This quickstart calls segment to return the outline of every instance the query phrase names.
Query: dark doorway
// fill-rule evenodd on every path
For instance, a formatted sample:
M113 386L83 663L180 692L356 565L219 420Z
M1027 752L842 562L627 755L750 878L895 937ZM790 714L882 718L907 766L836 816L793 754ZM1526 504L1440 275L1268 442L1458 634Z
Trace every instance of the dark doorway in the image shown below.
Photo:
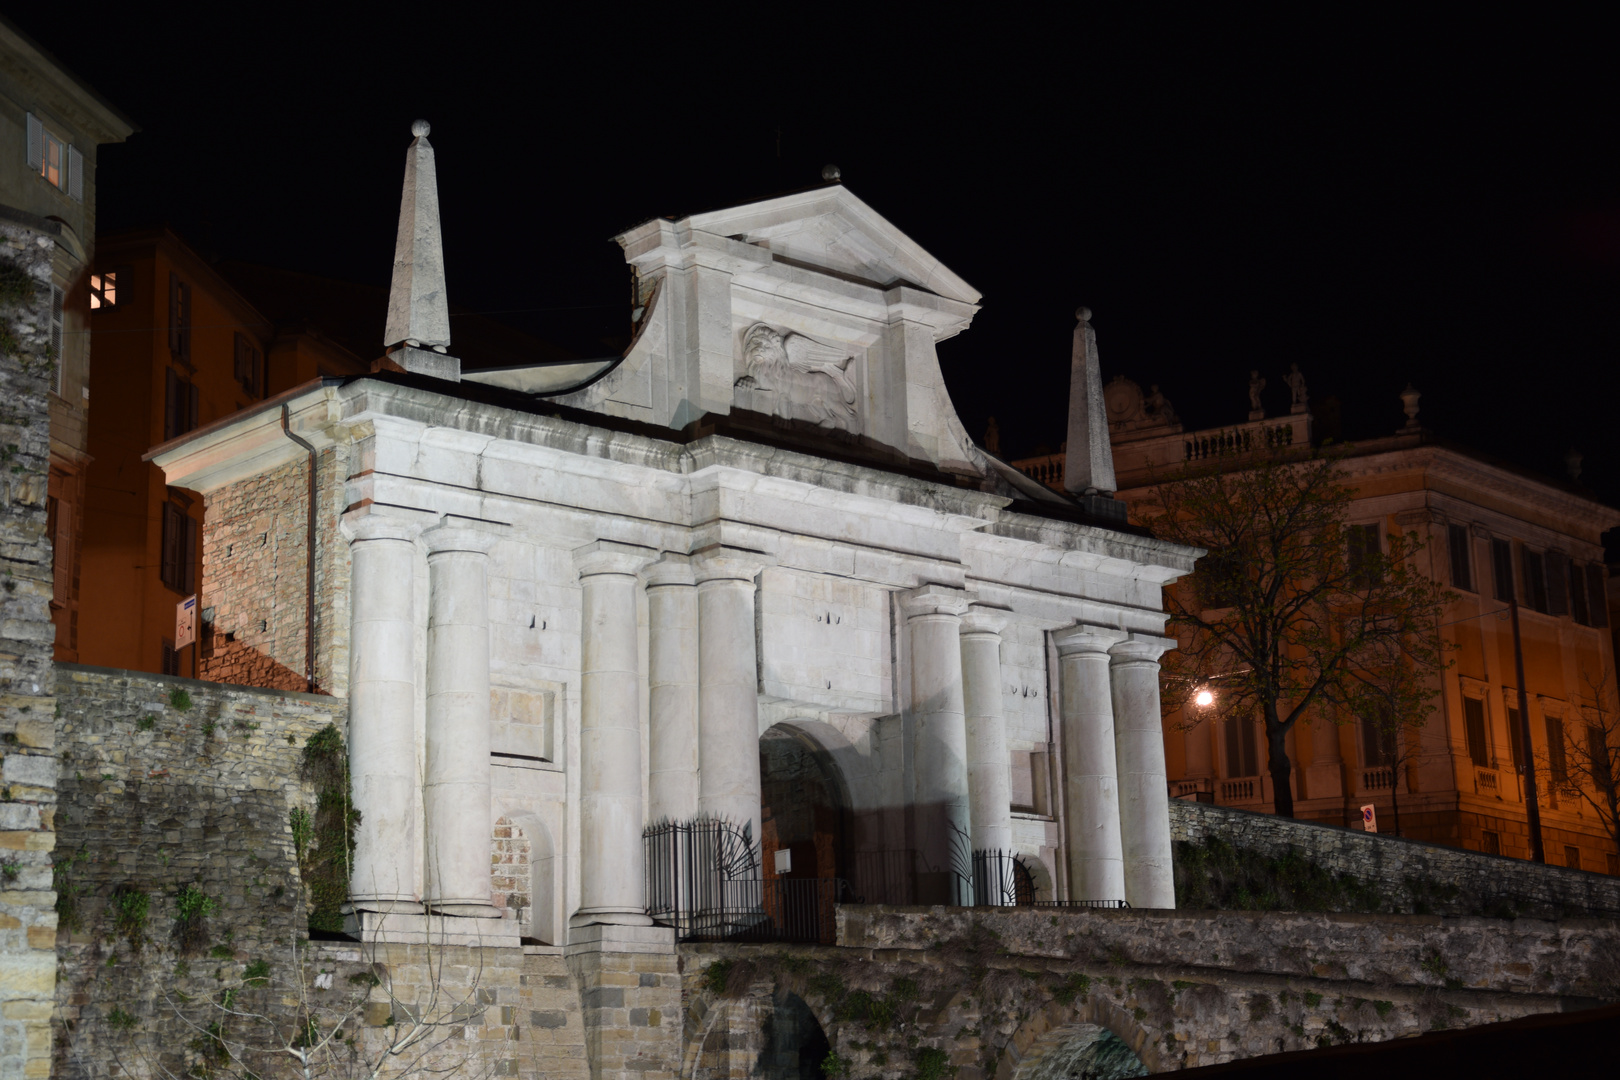
M760 738L760 763L762 786L761 856L765 878L822 879L845 877L847 804L836 768L826 753L801 733L778 724ZM778 873L778 851L786 851L787 869Z
M773 997L773 1007L764 1024L761 1054L754 1076L766 1080L823 1080L822 1065L831 1051L830 1042L818 1021L805 1002L795 994L779 993Z

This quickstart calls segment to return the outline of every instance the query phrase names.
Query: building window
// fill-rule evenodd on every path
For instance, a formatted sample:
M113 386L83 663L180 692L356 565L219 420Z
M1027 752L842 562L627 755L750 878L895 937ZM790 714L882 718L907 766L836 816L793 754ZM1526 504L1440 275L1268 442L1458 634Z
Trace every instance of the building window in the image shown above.
M1569 595L1569 560L1560 552L1550 551L1545 554L1545 573L1547 613L1556 616L1564 616L1570 612Z
M1580 849L1576 846L1570 845L1565 845L1565 865L1569 868L1577 870L1581 869Z
M90 278L90 310L117 307L117 272L108 272L103 274L92 274Z
M1567 786L1568 778L1564 726L1561 718L1549 715L1544 717L1547 745L1548 770L1554 786Z
M1360 724L1362 740L1362 754L1364 766L1370 768L1383 767L1392 764L1393 756L1394 733L1390 725L1383 717L1362 717Z
M1531 609L1540 613L1547 613L1548 609L1544 556L1540 552L1524 549L1522 555L1522 566L1524 581L1525 605Z
M1475 766L1482 768L1489 768L1489 758L1483 700L1465 696L1463 700L1465 725L1465 736L1470 759Z
M1470 550L1471 540L1468 527L1464 525L1452 524L1448 527L1451 573L1451 583L1455 588L1467 591L1473 591Z
M169 315L168 330L171 354L180 361L190 367L191 353L192 306L190 285L180 280L177 274L170 273Z
M1514 601L1516 595L1514 580L1511 542L1504 539L1492 539L1491 544L1494 593L1495 599L1506 602Z
M262 361L261 352L247 336L239 332L235 336L235 359L234 370L236 380L248 394L256 396L262 393L261 377Z
M1228 770L1228 777L1247 777L1259 775L1258 750L1254 723L1250 718L1234 716L1225 720Z
M1347 545L1347 566L1352 590L1366 590L1372 588L1381 581L1381 568L1378 561L1382 553L1380 530L1377 523L1362 525L1351 525L1346 527Z
M1494 855L1501 855L1501 850L1499 833L1492 831L1483 831L1481 837L1481 849L1483 853Z
M1572 616L1578 624L1592 626L1588 603L1588 595L1586 575L1586 567L1579 563L1571 562L1569 566L1570 582L1570 607Z
M165 638L162 642L162 675L180 676L179 654L175 648L172 640Z
M75 147L45 127L41 119L30 113L26 117L26 165L48 182L74 199L83 201L83 156Z
M1590 620L1588 625L1599 628L1605 628L1609 625L1605 593L1604 570L1602 565L1593 563L1586 566L1586 580L1588 591L1588 612Z
M199 398L197 387L171 368L166 368L164 441L175 438L197 427Z
M1600 794L1608 791L1611 785L1611 769L1613 761L1604 728L1600 725L1592 724L1587 726L1587 740L1588 774L1595 788Z
M173 502L165 503L163 510L160 577L164 585L182 596L188 596L195 592L196 580L195 568L197 555L198 523L187 514L184 508Z

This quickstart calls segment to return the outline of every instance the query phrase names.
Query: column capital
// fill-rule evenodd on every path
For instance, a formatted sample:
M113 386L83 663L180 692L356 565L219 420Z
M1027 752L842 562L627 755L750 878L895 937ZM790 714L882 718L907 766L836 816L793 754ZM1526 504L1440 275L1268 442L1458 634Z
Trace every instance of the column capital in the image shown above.
M776 565L775 557L766 553L718 544L714 544L700 549L692 553L690 563L698 584L722 580L746 580L751 582L764 568Z
M929 615L962 616L969 609L971 598L966 590L936 583L930 583L900 594L900 605L910 619Z
M450 552L467 552L486 555L493 546L497 538L492 532L478 526L471 520L447 515L439 524L423 531L421 535L430 556Z
M961 634L965 636L999 636L1006 628L1009 613L1003 610L986 608L974 604L962 617Z
M1090 624L1080 623L1074 626L1055 631L1053 635L1054 641L1061 655L1090 654L1106 655L1113 646L1127 637L1126 633L1116 629Z
M657 557L657 551L651 548L606 540L599 540L574 550L573 554L575 565L581 578L597 575L609 574L636 575L649 563Z
M650 588L669 585L682 586L693 586L696 582L690 556L672 552L665 552L660 559L647 567L644 574L646 585Z
M422 530L421 524L362 511L344 515L340 523L340 531L351 543L372 540L389 540L414 541Z
M1108 650L1113 667L1134 663L1157 663L1163 653L1177 647L1177 641L1172 638L1133 632L1127 638L1112 645Z

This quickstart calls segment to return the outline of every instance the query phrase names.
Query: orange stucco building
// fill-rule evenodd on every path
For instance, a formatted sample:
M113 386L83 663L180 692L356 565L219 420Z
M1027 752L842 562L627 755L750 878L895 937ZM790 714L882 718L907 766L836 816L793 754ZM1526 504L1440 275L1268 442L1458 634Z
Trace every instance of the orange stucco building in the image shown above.
M196 676L195 647L175 650L176 604L196 592L200 578L202 501L192 494L165 486L161 471L141 458L151 447L321 375L338 376L369 371L369 364L309 327L283 325L267 317L172 231L154 228L100 237L95 264L97 275L117 281L116 297L98 304L89 316L97 359L90 372L90 399L97 403L90 426L81 569L82 602L77 659L86 664Z
M1538 476L1438 438L1416 423L1417 394L1407 391L1408 427L1389 436L1355 443L1344 465L1356 494L1347 522L1386 547L1390 535L1417 531L1426 541L1421 565L1455 594L1441 622L1452 665L1443 673L1434 711L1417 735L1409 763L1393 769L1372 728L1352 717L1301 722L1287 737L1296 816L1359 828L1360 806L1374 805L1380 831L1403 835L1501 855L1530 857L1523 764L1535 762L1546 862L1620 875L1620 851L1590 804L1565 790L1599 718L1617 709L1615 654L1602 535L1620 524L1620 513L1574 482ZM1312 446L1312 416L1302 404L1289 414L1208 430L1185 432L1166 400L1118 377L1104 389L1120 497L1137 512L1154 485L1186 466L1238 468L1266 448ZM1269 813L1275 804L1260 719L1204 720L1192 708L1164 722L1171 795ZM1519 600L1531 746L1520 746L1514 652L1506 600ZM1030 475L1061 490L1064 464L1062 453L1013 463Z

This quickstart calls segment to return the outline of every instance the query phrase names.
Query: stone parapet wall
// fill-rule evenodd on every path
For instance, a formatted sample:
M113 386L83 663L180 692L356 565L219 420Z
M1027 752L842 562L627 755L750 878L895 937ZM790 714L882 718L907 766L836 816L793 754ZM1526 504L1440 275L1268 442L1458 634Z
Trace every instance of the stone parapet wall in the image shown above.
M299 775L303 749L311 735L334 723L343 728L346 702L328 697L240 687L142 673L63 664L57 666L57 741L61 754L58 872L65 919L59 941L58 1018L74 1026L57 1047L58 1073L65 1076L106 1076L120 1031L109 1022L115 1009L146 1031L162 1031L173 1019L161 998L180 959L211 977L220 960L274 959L305 931L307 914L289 815L294 808L313 811L316 791ZM177 940L179 895L190 885L216 903L191 947ZM112 904L119 890L145 894L146 912L139 926L120 929Z
M1294 852L1332 873L1352 875L1402 898L1411 878L1457 888L1453 901L1434 904L1443 913L1501 909L1542 917L1566 915L1620 915L1620 878L1550 866L1395 837L1187 801L1172 799L1169 806L1173 841L1200 843L1214 837L1236 847L1274 857Z
M57 921L51 866L57 805L52 657L55 633L49 605L53 595L52 547L47 528L50 439L48 399L56 362L49 325L54 238L10 218L0 218L0 483L0 723L0 1078L46 1077L49 1073Z

